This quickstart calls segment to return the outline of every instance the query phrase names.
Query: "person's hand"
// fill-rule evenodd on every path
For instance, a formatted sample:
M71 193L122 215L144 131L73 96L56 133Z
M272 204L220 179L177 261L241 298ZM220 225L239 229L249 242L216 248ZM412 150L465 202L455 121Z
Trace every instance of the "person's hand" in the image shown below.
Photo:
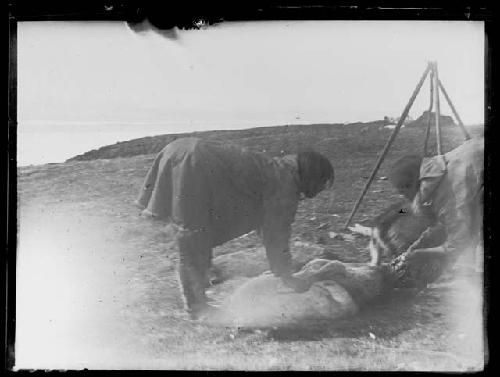
M282 277L282 280L284 284L288 287L292 289L297 293L303 293L309 290L312 284L311 282L298 278L291 276L285 276L287 277Z

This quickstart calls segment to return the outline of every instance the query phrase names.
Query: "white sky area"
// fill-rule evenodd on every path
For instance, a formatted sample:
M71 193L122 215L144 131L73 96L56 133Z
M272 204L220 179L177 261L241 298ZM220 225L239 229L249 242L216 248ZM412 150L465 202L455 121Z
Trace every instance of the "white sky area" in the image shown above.
M439 76L465 124L484 123L484 24L480 22L422 21L282 21L266 22L223 23L201 30L177 31L177 38L168 38L150 30L136 34L121 22L27 22L19 24L18 41L18 165L58 162L96 147L142 136L210 129L233 129L272 125L372 121L388 116L400 116L429 60L438 61ZM410 111L410 116L417 117L429 106L428 81ZM442 113L451 113L442 97Z

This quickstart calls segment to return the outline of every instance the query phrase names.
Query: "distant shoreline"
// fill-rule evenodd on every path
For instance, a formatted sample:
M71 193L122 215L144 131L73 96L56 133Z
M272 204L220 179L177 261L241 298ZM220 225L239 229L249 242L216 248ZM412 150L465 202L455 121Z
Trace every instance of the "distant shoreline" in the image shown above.
M201 130L197 127L191 128L177 125L175 129L171 128L172 124L150 123L129 123L122 124L118 122L108 123L70 123L70 129L63 123L56 123L50 130L46 129L51 125L47 122L38 122L31 127L40 127L36 130L25 130L21 125L18 129L18 167L24 167L62 163L79 155L117 144L143 138L196 133L229 132L250 132L256 130L268 128L272 129L289 126L295 127L320 126L345 126L366 124L370 125L375 122L383 122L380 120L369 122L335 123L308 123L300 122L277 125L273 123L265 125L226 129L222 128ZM469 127L482 127L482 124L466 126Z

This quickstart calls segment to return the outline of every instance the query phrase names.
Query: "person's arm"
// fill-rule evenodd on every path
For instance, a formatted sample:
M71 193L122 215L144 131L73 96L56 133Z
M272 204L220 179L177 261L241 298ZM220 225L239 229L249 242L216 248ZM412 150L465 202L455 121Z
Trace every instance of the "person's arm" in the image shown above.
M452 164L445 181L441 181L442 177L437 174L425 179L427 186L427 199L432 197L433 203L432 208L439 211L441 221L440 225L443 230L437 232L446 237L443 243L445 243L447 252L455 255L455 259L462 254L477 244L480 232L480 226L482 219L480 196L473 193L479 193L478 180L474 169L469 168L469 160L461 164ZM422 235L410 248L411 250L422 249L428 249L430 245L425 244L431 236L432 228L427 230ZM422 197L426 191L421 189L419 193ZM424 209L424 205L419 208Z
M442 246L446 241L446 229L442 223L438 222L432 226L428 227L420 236L406 251L411 251L419 249L435 249Z
M284 205L281 199L281 203L274 201L267 201L262 230L263 242L266 249L266 254L272 273L276 276L281 278L286 285L298 292L305 292L310 288L310 284L302 280L292 276L293 272L292 257L289 248L289 244L291 233L291 224L294 218L296 206L290 205Z
M420 260L424 258L446 253L447 251L445 244L446 240L446 230L443 224L438 222L438 223L424 230L418 239L409 246L407 250L393 260L391 264L398 266L409 263L412 264L411 260Z
M265 222L262 230L263 242L265 246L267 258L272 272L277 277L287 276L292 274L292 260L290 250L289 252L290 225L278 219L269 219L272 216L267 216L268 218Z
M406 255L405 261L408 263L413 263L417 260L421 260L433 258L444 258L449 254L445 245L441 246L428 248L420 248L414 249Z

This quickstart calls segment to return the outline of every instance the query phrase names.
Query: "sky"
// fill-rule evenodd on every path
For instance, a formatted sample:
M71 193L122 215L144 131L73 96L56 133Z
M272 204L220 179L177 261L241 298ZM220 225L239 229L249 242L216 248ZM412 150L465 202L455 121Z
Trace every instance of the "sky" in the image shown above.
M282 124L337 123L378 120L386 116L397 117L401 114L429 60L438 61L439 76L465 124L483 123L484 103L484 26L483 22L449 21L281 21L224 23L197 30L178 30L165 37L151 30L138 33L130 30L124 22L22 22L18 30L18 161L19 165L60 161L99 146L142 136L207 129L233 129ZM429 90L427 82L410 112L411 117L418 117L428 106ZM442 98L441 112L451 114Z

